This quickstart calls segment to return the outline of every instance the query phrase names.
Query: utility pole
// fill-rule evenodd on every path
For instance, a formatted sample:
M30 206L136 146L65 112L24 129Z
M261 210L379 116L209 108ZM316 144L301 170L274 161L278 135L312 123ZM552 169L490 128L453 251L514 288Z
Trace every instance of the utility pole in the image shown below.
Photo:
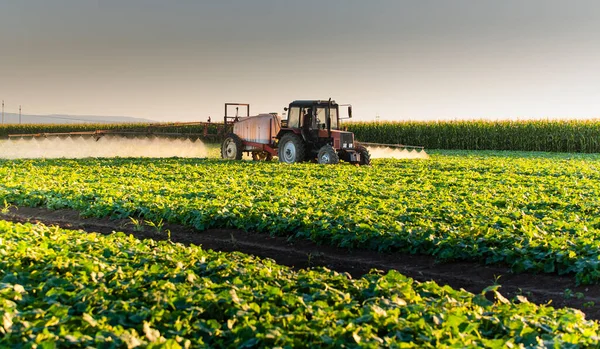
M19 107L19 124L21 124L21 104Z
M5 121L4 116L4 100L2 100L2 123L3 125Z

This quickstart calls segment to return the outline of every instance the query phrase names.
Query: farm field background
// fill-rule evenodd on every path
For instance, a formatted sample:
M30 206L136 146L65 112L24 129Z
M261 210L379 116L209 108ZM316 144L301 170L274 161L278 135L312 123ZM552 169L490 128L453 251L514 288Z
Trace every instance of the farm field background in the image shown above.
M373 167L335 166L317 166L313 164L282 165L276 162L227 162L210 159L95 159L73 160L17 160L0 162L0 204L21 206L40 206L52 209L72 208L86 216L123 218L132 217L158 222L162 220L194 227L200 231L210 228L232 228L312 241L351 249L360 248L390 252L406 252L432 255L441 260L468 260L489 264L498 263L510 265L515 272L527 271L575 275L576 282L584 284L597 283L600 279L598 234L600 229L598 155L529 153L459 152L436 152L427 160L376 160Z
M169 242L141 241L118 232L108 236L30 224L23 225L0 221L0 270L11 270L0 279L0 313L4 321L0 331L0 345L15 348L36 345L41 347L70 346L159 347L342 347L378 348L383 346L408 348L473 347L501 348L518 346L540 347L598 346L598 322L586 320L581 312L570 308L559 309L531 304L522 296L511 302L497 292L497 286L492 286L477 295L440 286L433 282L418 283L394 271L385 274L373 273L357 279L325 269L302 270L294 271L273 262L238 253L220 253Z
M467 120L441 121L363 122L346 122L342 125L355 134L357 140L365 142L417 145L430 149L495 150L600 153L600 119L590 120ZM147 131L149 123L116 124L48 124L0 125L0 139L5 138L10 134L20 134L106 130L136 130ZM161 127L154 130L157 134L175 132L194 134L204 134L205 126L164 127L165 123ZM224 134L219 134L219 122L215 122L205 130L213 136L209 140L222 140Z
M355 133L356 138L364 142L413 144L424 146L429 149L490 150L531 151L560 152L573 152L596 153L600 152L600 120L465 120L443 121L355 122L347 124L349 130Z

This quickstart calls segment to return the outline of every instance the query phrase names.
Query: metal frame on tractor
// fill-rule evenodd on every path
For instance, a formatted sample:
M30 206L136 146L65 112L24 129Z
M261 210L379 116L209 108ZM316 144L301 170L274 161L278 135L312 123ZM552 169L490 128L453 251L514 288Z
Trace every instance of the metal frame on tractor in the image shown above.
M224 120L225 130L231 134L233 131L233 124L238 121L242 118L246 117L250 117L250 104L244 103L225 103L225 111ZM272 157L277 155L276 141L276 137L272 135L273 144L266 144L248 141L240 138L241 142L244 147L253 147L259 149L250 151L243 150L243 152L249 153L265 152L269 154L269 161ZM228 112L231 106L235 106L236 111L236 115L232 116L228 115ZM239 107L246 107L246 116L239 116ZM273 135L272 134L272 130L269 130L269 134Z

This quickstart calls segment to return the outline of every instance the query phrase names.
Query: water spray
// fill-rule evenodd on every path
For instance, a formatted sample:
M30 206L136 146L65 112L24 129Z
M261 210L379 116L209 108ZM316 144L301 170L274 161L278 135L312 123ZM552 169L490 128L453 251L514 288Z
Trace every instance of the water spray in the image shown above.
M404 149L386 147L368 146L367 148L369 152L372 159L382 158L405 159L429 159L428 154L424 151Z
M6 140L0 140L0 159L53 158L76 158L99 157L145 157L154 158L177 157L206 157L208 152L203 142L199 140L172 138L164 138L153 136L149 136L130 138L110 135L106 135L99 138L79 136L38 138L14 138Z
M398 144L386 144L363 142L359 143L366 146L369 151L371 158L383 158L406 159L429 159L429 156L426 152L422 146L414 146Z

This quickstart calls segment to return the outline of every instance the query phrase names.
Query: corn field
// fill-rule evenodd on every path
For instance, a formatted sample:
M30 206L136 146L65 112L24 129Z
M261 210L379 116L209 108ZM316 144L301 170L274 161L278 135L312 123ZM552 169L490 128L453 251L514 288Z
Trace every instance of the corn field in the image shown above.
M6 138L11 134L26 134L49 133L76 132L80 132L100 130L117 130L143 132L148 129L149 123L127 123L99 124L87 123L85 124L14 124L0 125L0 138ZM202 134L204 131L204 126L176 126L166 127L162 126L152 128L152 132L156 134L165 133L179 133ZM209 126L208 134L217 135L219 123L215 123ZM219 138L212 137L205 140L219 140ZM151 125L161 125L159 122Z
M421 122L408 121L402 122L355 122L346 124L348 131L354 132L357 140L367 142L397 144L419 145L429 149L497 150L543 151L554 152L583 152L587 153L600 152L600 120L539 120L517 121L492 121L479 120L475 121L443 121Z
M553 152L600 152L600 120L539 120L517 121L492 121L479 120L475 121L443 121L421 122L412 121L394 122L353 122L344 124L348 130L354 132L357 140L365 142L397 144L420 145L430 149L496 150L546 151ZM149 125L142 123L130 124L117 123L113 124L46 124L0 125L0 138L5 138L10 134L91 131L102 129L142 130ZM203 133L203 126L186 126L182 127L164 127L155 132L163 132ZM211 134L217 134L217 123L209 130ZM219 137L206 140L219 142Z
M102 130L115 129L126 129L143 127L148 124L140 123L127 123L129 124L120 123L108 124L92 123L80 124L12 124L0 125L0 138L5 138L10 134L24 134L43 133L66 132L75 132L92 131L102 129Z

